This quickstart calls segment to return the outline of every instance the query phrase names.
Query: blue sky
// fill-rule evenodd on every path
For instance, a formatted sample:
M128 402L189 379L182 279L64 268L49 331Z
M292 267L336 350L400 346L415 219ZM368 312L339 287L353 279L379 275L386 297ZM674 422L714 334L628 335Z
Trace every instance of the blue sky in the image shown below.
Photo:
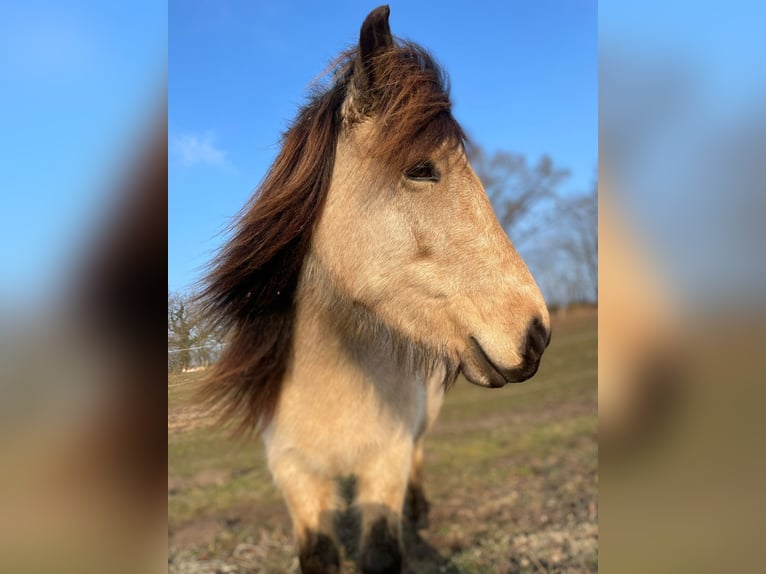
M61 290L64 278L115 198L112 189L126 166L128 153L135 153L136 140L164 95L167 45L167 12L165 6L153 0L136 0L129 3L87 1L65 2L31 0L27 2L5 2L0 5L0 229L0 303L17 300L32 300Z
M615 53L639 54L655 66L667 63L683 67L696 83L692 87L702 92L701 110L705 115L731 121L731 113L736 114L749 106L762 104L766 91L766 68L763 64L763 55L766 51L766 35L763 30L766 19L766 3L749 0L732 0L724 4L712 2L668 2L661 0L646 0L642 2L619 2L610 0L599 4L599 37L601 50L611 55Z
M599 9L600 48L618 71L613 82L605 65L601 70L602 89L600 96L602 128L623 124L628 126L626 140L632 145L619 166L607 166L607 173L616 181L624 217L676 291L684 293L683 305L700 304L705 310L713 297L730 304L739 296L763 298L766 275L763 264L763 137L765 125L766 71L763 60L766 49L766 3L749 0L733 0L724 4L710 2L680 3L649 0L642 2L603 2Z
M279 138L305 100L307 88L338 52L356 43L363 18L378 2L224 2L171 0L168 13L169 89L168 288L181 291L190 287L223 239L223 229L249 197L277 153ZM429 49L450 75L454 113L472 139L488 151L504 150L522 153L534 161L545 152L573 174L563 189L582 192L592 184L597 162L597 5L589 0L548 0L517 2L390 2L392 33L417 42Z

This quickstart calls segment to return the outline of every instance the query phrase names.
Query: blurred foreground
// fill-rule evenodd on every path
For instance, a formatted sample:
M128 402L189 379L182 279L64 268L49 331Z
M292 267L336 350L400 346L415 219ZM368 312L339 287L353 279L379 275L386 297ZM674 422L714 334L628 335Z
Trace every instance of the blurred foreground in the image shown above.
M600 188L600 234L599 413L601 532L601 566L607 571L634 572L712 572L761 570L759 523L765 501L761 492L766 464L763 457L761 410L766 394L762 352L766 345L766 318L757 301L733 296L701 307L688 304L690 295L670 289L671 281L638 235L617 224L622 217L609 206L612 191Z
M600 12L599 343L599 395L601 567L607 572L763 572L761 519L766 509L760 486L765 480L761 407L765 400L763 351L766 340L766 192L766 71L757 62L766 47L760 24L766 14L763 4L737 1L718 11L703 3L600 3Z
M0 177L0 451L0 572L61 574L161 572L166 570L164 478L166 461L163 334L160 325L166 278L167 134L166 79L167 7L144 0L126 3L28 1L0 5L0 151L3 158Z
M164 114L154 123L128 177L119 185L105 223L93 224L93 246L81 255L68 281L56 286L56 301L43 302L36 308L6 306L0 332L0 454L4 469L0 477L0 572L100 572L158 572L164 570L165 503L162 487L166 461L165 402L162 390L164 353L162 332L153 334L153 316L161 316L162 283L165 267L166 120Z

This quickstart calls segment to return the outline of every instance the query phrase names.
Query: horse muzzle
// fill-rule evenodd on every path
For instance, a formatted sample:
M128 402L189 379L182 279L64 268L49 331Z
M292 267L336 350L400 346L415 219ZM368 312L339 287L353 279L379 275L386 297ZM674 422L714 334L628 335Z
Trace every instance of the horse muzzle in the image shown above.
M467 357L461 362L461 369L464 375L471 383L481 386L497 388L510 383L522 382L530 378L537 372L542 354L550 342L551 334L539 319L534 319L528 328L521 353L522 360L519 365L509 368L503 367L490 357L474 336L469 337L469 341Z

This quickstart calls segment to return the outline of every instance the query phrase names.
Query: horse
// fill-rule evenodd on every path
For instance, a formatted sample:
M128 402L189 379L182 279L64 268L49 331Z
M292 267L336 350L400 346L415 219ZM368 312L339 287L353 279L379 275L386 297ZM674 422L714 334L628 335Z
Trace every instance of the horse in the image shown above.
M200 296L207 314L228 333L227 347L202 386L203 398L216 407L223 421L237 421L237 429L261 435L269 469L286 502L293 525L302 573L339 572L341 558L335 520L346 495L358 516L358 563L362 573L399 573L404 566L401 523L406 499L413 522L423 525L428 509L422 482L423 439L438 414L445 392L461 373L476 386L499 387L533 377L550 338L549 314L540 290L496 218L483 186L467 161L465 133L452 115L445 75L424 48L391 36L388 5L374 9L362 23L358 44L337 58L329 87L316 92L284 134L278 157L232 227L232 235L213 261Z

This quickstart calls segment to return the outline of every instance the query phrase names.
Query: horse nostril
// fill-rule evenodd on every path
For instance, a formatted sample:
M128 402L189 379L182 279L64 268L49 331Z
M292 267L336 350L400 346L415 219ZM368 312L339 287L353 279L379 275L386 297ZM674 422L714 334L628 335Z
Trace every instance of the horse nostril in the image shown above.
M535 318L530 325L527 332L525 357L529 360L537 361L541 356L548 345L550 341L550 332L543 324L539 318Z

